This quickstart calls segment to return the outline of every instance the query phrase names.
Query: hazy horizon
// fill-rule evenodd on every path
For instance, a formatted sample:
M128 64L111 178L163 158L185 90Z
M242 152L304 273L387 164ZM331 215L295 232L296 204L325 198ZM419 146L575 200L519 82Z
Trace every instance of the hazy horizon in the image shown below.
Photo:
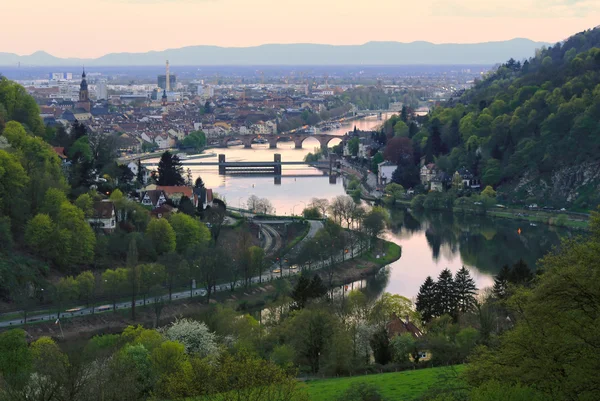
M341 0L307 0L293 9L286 3L269 0L246 1L242 0L62 0L53 3L42 0L24 0L3 5L3 23L0 27L0 36L12 38L0 44L0 52L28 55L40 50L61 58L96 58L106 54L125 52L137 53L202 45L226 47L248 47L266 44L292 44L301 43L343 45L359 45L369 42L404 42L424 41L439 44L480 43L525 38L538 42L554 43L583 30L595 27L600 20L600 2L592 0L490 0L484 3L474 0L422 0L416 8L414 2L405 0L375 0L368 3L351 4Z

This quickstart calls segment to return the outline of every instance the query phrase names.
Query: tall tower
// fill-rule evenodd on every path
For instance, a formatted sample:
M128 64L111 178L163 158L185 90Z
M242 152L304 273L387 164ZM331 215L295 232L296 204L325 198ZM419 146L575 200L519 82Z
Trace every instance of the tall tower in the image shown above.
M76 104L76 108L86 110L84 111L90 112L91 107L91 103L89 99L89 95L88 86L86 79L85 69L83 69L82 76L82 80L80 84L79 98Z
M170 91L170 75L169 66L169 62L167 59L166 64L166 91Z

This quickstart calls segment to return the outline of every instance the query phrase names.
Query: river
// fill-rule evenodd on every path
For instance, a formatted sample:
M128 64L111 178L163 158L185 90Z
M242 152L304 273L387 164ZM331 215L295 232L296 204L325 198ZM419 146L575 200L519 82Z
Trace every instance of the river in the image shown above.
M561 242L559 238L572 235L571 231L543 225L533 226L526 222L471 215L444 213L415 214L401 209L390 210L391 226L384 237L402 246L402 257L388 267L387 272L362 284L370 287L374 295L386 291L414 299L420 286L427 276L437 277L440 271L447 267L454 273L464 265L469 269L480 290L493 285L493 277L505 264L512 265L522 258L532 268L536 267L537 260ZM273 176L220 176L215 167L192 168L193 178L201 176L207 186L226 199L229 205L235 207L244 206L247 198L251 195L268 198L280 215L300 214L305 205L314 197L331 199L345 192L340 178L333 184L316 169L308 167L284 166L281 182L276 182ZM273 153L281 153L283 161L300 161L319 144L317 140L309 138L304 143L304 149L294 149L293 142L280 142L277 149L269 149L267 145L253 145L253 149L245 149L241 146L209 150L205 153L215 155L202 160L216 160L218 153L224 153L228 161L264 161L273 160ZM383 123L376 116L350 122L337 130L327 132L336 135L343 135L355 127L362 130L371 130ZM338 141L332 141L331 147Z
M207 188L211 188L232 207L244 207L249 196L253 195L271 200L277 214L283 215L300 214L305 205L314 197L330 199L345 193L341 179L337 179L335 183L330 183L329 177L322 174L319 170L306 166L283 166L282 179L264 175L242 176L219 175L216 166L190 168L194 180L200 176L203 180ZM283 161L303 161L308 152L313 152L320 147L319 141L313 138L308 138L304 141L302 149L294 149L294 142L278 142L278 149L269 149L269 144L253 144L251 149L244 149L242 145L208 150L202 153L210 156L199 161L217 161L218 154L226 154L226 161L272 161L275 153L280 153ZM376 116L372 116L342 124L340 128L324 132L330 135L342 136L355 127L360 130L369 131L381 125L387 116L383 115L383 121ZM330 147L338 144L341 140L334 139L328 143Z

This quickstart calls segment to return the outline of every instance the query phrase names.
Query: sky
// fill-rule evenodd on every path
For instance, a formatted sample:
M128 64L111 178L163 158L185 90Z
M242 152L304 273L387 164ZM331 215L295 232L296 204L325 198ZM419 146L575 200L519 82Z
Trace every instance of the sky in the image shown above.
M547 42L557 42L575 33L600 24L600 0L594 0L307 0L25 0L2 0L2 22L0 28L0 51L25 55L42 50L59 57L95 57L114 52L142 52L197 45L212 45L232 47L252 46L268 43L300 43L361 44L371 41L427 41L435 43L471 43L504 40L518 37Z

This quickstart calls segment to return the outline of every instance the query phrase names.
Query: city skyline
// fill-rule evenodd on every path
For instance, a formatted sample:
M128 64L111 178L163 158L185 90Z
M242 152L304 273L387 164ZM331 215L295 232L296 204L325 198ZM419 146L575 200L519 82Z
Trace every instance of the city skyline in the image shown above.
M426 41L434 43L475 43L523 38L546 42L557 42L577 32L594 27L600 20L600 3L588 0L491 0L483 4L473 0L456 0L451 3L439 0L422 0L416 9L413 2L380 0L354 5L338 0L327 1L307 0L296 10L291 10L287 4L270 0L260 0L250 3L239 0L91 0L84 3L74 0L59 0L59 5L39 0L24 0L2 6L7 17L0 27L0 35L12 38L0 45L0 52L28 55L37 51L44 51L58 57L92 58L115 52L145 52L199 45L210 45L226 47L246 47L272 43L317 43L339 45L362 44L371 41L396 41L401 42ZM27 35L14 35L23 29L27 29Z

